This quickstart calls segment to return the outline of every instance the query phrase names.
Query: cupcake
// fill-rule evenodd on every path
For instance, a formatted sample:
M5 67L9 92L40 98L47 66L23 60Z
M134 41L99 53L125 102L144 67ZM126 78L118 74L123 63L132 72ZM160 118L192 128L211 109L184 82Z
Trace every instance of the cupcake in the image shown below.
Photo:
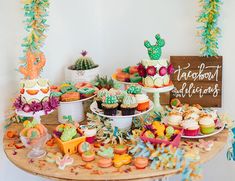
M120 154L126 154L128 149L128 146L120 144L116 145L115 145L114 149L114 153L122 155Z
M122 115L134 115L138 104L137 103L135 96L130 94L127 94L124 98L122 103L121 105L121 109Z
M87 151L81 154L83 155L81 156L83 161L88 162L90 162L94 160L95 158L95 153L93 151L89 150L90 151Z
M94 95L95 89L93 88L84 87L84 88L78 90L81 96L81 100L82 99L88 98Z
M104 96L108 93L108 90L103 88L104 89L102 89L97 92L97 96L95 98L96 103L97 101L97 107L100 109L102 109L102 100Z
M96 136L97 131L96 128L86 128L84 131L84 135L86 138L86 142L90 143L91 144L95 142Z
M210 134L214 132L215 128L215 124L214 120L211 115L207 114L204 114L200 116L199 119L200 130L202 134Z
M110 95L106 95L103 99L102 108L105 115L115 116L117 113L118 101L116 97L117 96Z
M118 108L116 109L120 110L121 108L120 107L122 103L124 97L126 93L124 91L117 89L112 88L109 90L109 94L112 95L116 96L118 103Z
M141 87L137 86L132 86L134 85L131 86L126 90L128 94L134 94L132 95L141 94L142 90Z
M181 125L182 125L182 126L184 130L184 135L187 136L194 136L198 135L199 131L199 127L198 122L193 119L186 119L188 120L184 120Z
M173 111L169 113L167 119L169 120L167 121L168 125L169 125L173 126L178 127L183 119L182 114L182 113L175 111Z
M137 169L143 169L147 167L149 162L148 159L149 158L143 157L136 157L134 160L134 164Z
M150 101L148 96L144 94L137 94L135 95L138 106L137 104L137 110L140 111L145 111L149 109L150 105Z
M189 119L193 119L193 120L197 121L199 117L199 114L197 112L190 110L188 110L184 112L183 116L185 120Z

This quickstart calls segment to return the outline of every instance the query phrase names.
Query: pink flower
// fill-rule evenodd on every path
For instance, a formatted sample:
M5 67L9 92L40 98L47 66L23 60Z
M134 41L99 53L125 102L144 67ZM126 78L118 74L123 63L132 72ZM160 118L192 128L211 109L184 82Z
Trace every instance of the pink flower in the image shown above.
M13 105L17 110L21 110L22 108L22 104L21 97L20 97L16 98L16 99Z
M159 75L162 76L166 75L167 73L167 68L164 66L162 66L159 70Z
M146 71L148 75L152 76L156 75L156 68L153 66L148 66Z
M172 64L170 64L167 69L167 73L170 75L174 73L174 68Z
M30 106L32 112L33 110L34 114L36 112L41 111L43 107L41 103L33 101Z
M146 73L147 75L145 67L141 64L139 64L138 69L137 67L139 75L142 77L146 77Z
M22 110L27 113L32 111L31 108L32 107L28 104L27 104L23 105L23 106Z

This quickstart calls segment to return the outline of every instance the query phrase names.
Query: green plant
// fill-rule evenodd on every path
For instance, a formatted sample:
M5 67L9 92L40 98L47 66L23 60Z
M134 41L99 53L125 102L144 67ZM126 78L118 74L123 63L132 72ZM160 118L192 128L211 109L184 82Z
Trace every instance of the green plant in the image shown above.
M75 66L75 70L85 70L92 69L98 66L98 65L95 64L91 58L92 57L88 57L87 55L87 51L82 51L81 55L83 55L76 61Z
M99 75L97 75L93 83L94 85L95 86L99 88L100 89L105 88L109 90L109 89L114 88L119 88L119 84L115 83L113 80L113 79L106 77L108 76L103 76L103 77Z

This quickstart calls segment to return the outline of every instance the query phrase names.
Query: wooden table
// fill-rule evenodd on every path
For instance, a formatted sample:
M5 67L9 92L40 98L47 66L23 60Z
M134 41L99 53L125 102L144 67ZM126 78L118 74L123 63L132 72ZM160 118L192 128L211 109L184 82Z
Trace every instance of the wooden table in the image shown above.
M86 169L80 165L85 162L83 162L80 156L76 154L72 155L74 159L73 165L65 168L65 170L59 170L55 163L47 163L43 158L41 159L33 160L26 157L27 153L29 150L25 148L21 149L17 149L10 144L14 141L4 136L3 140L4 148L5 153L10 161L18 167L23 170L29 173L43 177L55 180L119 180L150 180L165 177L171 176L179 173L179 170L152 170L149 168L142 170L138 170L131 166L124 166L119 170L113 167L111 168L101 169L94 164L92 170ZM214 145L211 151L208 152L200 151L201 163L206 162L216 156L223 148L226 144L228 136L228 130L223 130L222 132L215 136L205 139L206 140L214 140ZM44 124L48 129L50 134L52 131L58 123L57 120L57 113L53 113L49 115L42 118ZM15 130L19 132L22 128L22 124L13 123L8 129L11 130ZM52 152L59 151L56 144L55 146L51 147L46 146L45 149ZM98 170L104 172L101 174L93 174L94 170ZM196 144L197 140L189 140L192 144ZM19 137L14 139L19 140Z

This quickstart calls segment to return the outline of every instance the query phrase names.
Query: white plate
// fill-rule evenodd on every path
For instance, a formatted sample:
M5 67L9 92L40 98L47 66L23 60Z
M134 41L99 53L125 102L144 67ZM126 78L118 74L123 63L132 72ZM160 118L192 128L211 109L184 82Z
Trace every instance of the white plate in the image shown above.
M113 119L120 118L130 118L138 116L140 116L147 113L152 110L154 106L153 107L153 103L154 102L150 101L150 108L146 111L143 112L137 111L136 110L134 115L131 115L123 116L122 117L121 112L120 110L117 111L117 115L115 116L104 115L103 110L98 108L97 105L98 104L94 101L90 106L90 110L94 113L100 116L109 118Z
M210 137L215 135L219 133L224 129L225 125L223 124L224 125L220 128L216 129L213 133L209 134L201 134L199 131L199 135L195 136L188 136L182 135L182 138L193 139L200 139Z

